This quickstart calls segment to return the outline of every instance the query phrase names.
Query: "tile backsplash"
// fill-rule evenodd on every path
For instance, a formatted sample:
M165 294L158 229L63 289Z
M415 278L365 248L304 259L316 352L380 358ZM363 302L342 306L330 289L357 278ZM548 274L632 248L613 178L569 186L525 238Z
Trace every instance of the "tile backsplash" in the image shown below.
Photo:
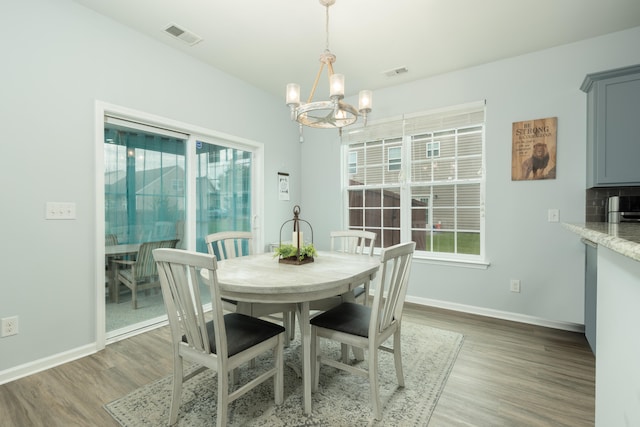
M607 208L607 201L608 197L617 195L624 196L632 195L635 196L640 196L640 187L601 187L599 188L590 188L586 190L586 199L585 222L606 222Z

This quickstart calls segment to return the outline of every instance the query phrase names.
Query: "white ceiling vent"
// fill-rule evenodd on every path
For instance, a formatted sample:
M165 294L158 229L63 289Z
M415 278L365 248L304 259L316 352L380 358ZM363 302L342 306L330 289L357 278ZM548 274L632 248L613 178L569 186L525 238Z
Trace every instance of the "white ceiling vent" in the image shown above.
M186 43L191 46L195 45L203 39L199 36L174 24L170 24L163 30L168 34Z
M394 69L388 70L383 72L384 75L388 77L393 77L398 75L403 74L408 72L408 68L406 66L402 67L399 67Z

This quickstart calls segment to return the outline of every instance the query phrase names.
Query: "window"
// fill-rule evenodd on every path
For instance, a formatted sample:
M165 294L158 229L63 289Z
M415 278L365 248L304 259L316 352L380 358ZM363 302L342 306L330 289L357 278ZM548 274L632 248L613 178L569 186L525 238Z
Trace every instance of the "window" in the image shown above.
M484 256L483 232L484 228L483 206L484 202L484 103L475 103L447 109L411 115L404 118L369 124L367 127L353 130L345 135L346 143L344 160L349 179L344 184L348 228L377 232L376 247L386 247L408 240L416 241L417 256L481 262ZM358 161L355 168L351 162L354 158Z
M357 173L357 153L355 152L350 152L348 156L348 170L349 174L353 174Z
M401 170L401 147L390 147L388 150L388 170L390 171Z
M426 147L426 157L429 158L435 158L440 157L440 143L441 142L438 141L434 142L427 142Z

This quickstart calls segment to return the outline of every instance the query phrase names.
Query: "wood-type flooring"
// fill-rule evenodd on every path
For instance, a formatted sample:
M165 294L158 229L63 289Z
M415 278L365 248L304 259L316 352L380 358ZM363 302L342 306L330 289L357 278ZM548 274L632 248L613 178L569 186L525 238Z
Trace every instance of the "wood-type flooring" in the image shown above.
M595 361L583 334L553 329L428 307L406 304L404 315L406 320L461 333L465 336L464 344L431 419L430 427L448 426L554 426L593 426L595 401ZM171 373L172 365L168 327L163 327L110 344L98 353L0 386L0 423L1 427L118 426L103 408L104 404L116 399L141 386Z

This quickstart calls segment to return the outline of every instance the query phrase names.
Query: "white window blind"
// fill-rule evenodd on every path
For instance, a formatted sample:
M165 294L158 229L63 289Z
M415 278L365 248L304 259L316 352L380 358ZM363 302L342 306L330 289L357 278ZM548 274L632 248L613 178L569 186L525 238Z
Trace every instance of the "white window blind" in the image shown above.
M417 241L417 250L431 256L443 256L457 258L479 258L483 256L484 155L484 136L485 102L479 102L421 113L408 114L401 117L376 123L345 133L343 139L347 144L344 165L348 178L345 187L349 228L373 231L378 234L377 246L385 247L407 240ZM349 158L357 160L357 166L347 164ZM396 154L401 151L401 160Z

